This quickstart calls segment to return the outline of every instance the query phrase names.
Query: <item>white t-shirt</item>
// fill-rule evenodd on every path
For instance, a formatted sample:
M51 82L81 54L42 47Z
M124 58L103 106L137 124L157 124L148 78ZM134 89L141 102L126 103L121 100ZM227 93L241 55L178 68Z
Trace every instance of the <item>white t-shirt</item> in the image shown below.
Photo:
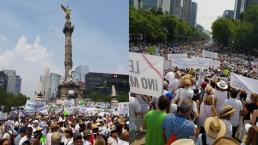
M120 145L129 145L129 142L123 141L124 140L119 140L118 143Z
M63 136L61 142L65 143L63 144L66 145L73 145L73 138L68 138L68 139Z
M175 113L177 112L177 104L171 103L170 106L170 113L174 114Z
M169 80L168 89L171 93L172 92L175 90L177 90L180 84L180 81L178 79L174 79L170 81Z
M85 140L83 143L83 145L92 145L89 141Z
M226 132L225 136L227 137L231 137L232 135L232 125L230 121L228 120L223 119L224 124L225 122L226 128Z
M51 140L52 132L48 133L47 132L46 139L46 145L51 145Z
M130 130L134 130L136 127L136 112L141 112L141 107L138 101L135 97L131 97L130 95L129 100L129 117L130 115L129 120L130 124L129 126Z
M142 95L136 95L136 97L141 107L141 111L143 112L147 112L149 110L149 106L147 102L144 100Z
M202 102L200 108L200 112L199 121L198 122L201 127L204 127L204 123L207 118L212 116L211 105L206 105L203 103Z
M207 135L206 136L206 144L208 145L212 145L214 143L215 139L211 138ZM203 145L202 140L202 134L200 134L197 139L196 141L196 145Z
M227 98L227 91L222 91L217 89L215 92L214 96L216 99L216 110L218 114L220 114L223 108L223 104L224 102Z
M234 111L233 115L230 120L232 124L232 126L237 126L239 124L240 120L240 111L243 110L243 106L241 101L233 98L229 98L231 99L227 99L224 101L224 105L230 105L235 109L235 113Z
M194 93L192 89L190 88L180 88L182 89L178 89L176 92L176 95L175 100L178 100L179 99L178 105L180 106L183 100L186 99L192 99Z
M119 139L118 141L113 138L114 137L109 137L107 141L108 144L113 145L119 145L118 143Z
M19 145L21 145L26 141L28 140L27 136L25 136L21 138L19 142Z

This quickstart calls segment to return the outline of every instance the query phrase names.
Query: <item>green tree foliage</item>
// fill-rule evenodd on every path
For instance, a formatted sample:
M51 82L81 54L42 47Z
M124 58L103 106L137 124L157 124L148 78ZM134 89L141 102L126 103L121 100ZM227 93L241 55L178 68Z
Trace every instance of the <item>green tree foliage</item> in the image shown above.
M137 40L137 36L142 35L143 40L150 43L153 42L165 42L165 40L169 42L180 39L191 38L197 40L201 40L209 38L209 36L202 32L197 31L197 30L192 28L185 22L180 20L174 16L167 13L161 13L160 11L150 10L136 10L135 8L131 7L129 11L129 33L133 40Z
M258 38L258 5L254 5L250 7L243 13L241 13L241 16L240 21L227 18L218 18L212 25L212 32L214 41L215 41L226 46L230 48L234 51L245 53L253 54L257 55L258 49L258 42L257 44Z
M27 98L26 96L21 94L15 95L11 93L7 93L7 92L1 89L0 90L0 106L4 106L4 110L6 111L10 111L11 106L12 107L15 107L22 106L26 104Z

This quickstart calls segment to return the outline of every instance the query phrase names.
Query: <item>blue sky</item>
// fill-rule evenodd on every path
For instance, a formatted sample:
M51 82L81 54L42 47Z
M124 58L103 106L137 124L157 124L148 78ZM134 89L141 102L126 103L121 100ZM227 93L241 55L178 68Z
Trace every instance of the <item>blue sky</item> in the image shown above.
M0 0L0 69L15 69L22 78L22 93L32 96L34 91L38 89L40 75L48 68L53 72L64 74L64 35L62 31L64 24L64 14L60 6L62 4L69 5L72 10L71 20L75 28L72 39L73 47L73 62L74 66L81 65L88 65L90 70L94 72L127 73L128 67L128 30L129 26L128 17L128 0L25 0L10 0L6 1Z

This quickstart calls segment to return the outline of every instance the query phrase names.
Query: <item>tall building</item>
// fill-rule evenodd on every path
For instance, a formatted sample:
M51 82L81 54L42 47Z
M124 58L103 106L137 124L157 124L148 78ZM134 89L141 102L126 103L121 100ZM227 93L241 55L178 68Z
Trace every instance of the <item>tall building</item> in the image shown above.
M21 84L22 80L20 76L16 76L15 90L15 94L20 94L21 92Z
M182 15L182 20L188 23L189 25L190 19L191 2L193 1L189 0L183 0Z
M106 96L111 94L111 86L114 85L118 93L121 91L128 93L130 89L129 86L129 76L127 75L116 74L102 73L89 72L89 73L85 75L85 90L87 91L96 90L100 93Z
M55 99L58 92L58 87L61 82L62 78L62 76L58 74L54 73L50 73L49 78L50 85L48 86L50 87L48 93L48 100L53 99Z
M163 12L167 12L168 14L170 11L170 4L171 0L158 0L158 8L161 8Z
M129 0L129 6L131 7L132 6L136 8L137 9L141 9L142 7L142 1L144 0Z
M196 23L197 9L197 3L196 2L192 2L190 8L190 13L189 24L190 26L195 28L196 27Z
M56 98L57 93L58 91L58 87L61 82L62 78L62 76L58 74L54 73L50 73L48 69L40 78L41 86L40 84L41 88L40 92L41 92L43 96L42 96L44 100L50 100Z
M74 80L79 81L77 82L81 81L84 82L85 80L85 76L89 71L89 69L87 65L80 65L76 67L75 70L73 78L74 76Z
M171 0L170 5L170 13L180 19L182 19L182 12L183 4L183 0Z
M234 10L225 10L223 14L223 17L227 18L231 18L234 19Z
M201 32L205 31L204 30L204 27L198 24L197 23L196 28L197 30Z
M246 6L245 4L246 9L251 6L254 5L258 5L258 0L246 0Z
M7 76L7 91L8 93L12 93L15 94L15 90L16 80L16 71L14 70L4 70L4 71Z
M158 10L158 4L160 0L144 0L142 5L144 9L153 9Z
M2 90L7 91L7 83L8 79L7 76L4 71L0 71L0 89L4 89Z

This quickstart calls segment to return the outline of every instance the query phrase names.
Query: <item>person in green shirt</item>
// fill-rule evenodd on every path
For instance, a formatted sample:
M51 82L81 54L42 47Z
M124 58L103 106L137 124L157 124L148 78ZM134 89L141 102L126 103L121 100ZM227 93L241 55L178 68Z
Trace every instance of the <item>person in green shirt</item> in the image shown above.
M169 100L164 96L159 97L158 108L157 110L152 110L148 112L147 113L144 117L144 127L146 130L145 141L145 145L165 145L165 144L162 133L162 124L166 116L166 113L169 109L170 105Z

